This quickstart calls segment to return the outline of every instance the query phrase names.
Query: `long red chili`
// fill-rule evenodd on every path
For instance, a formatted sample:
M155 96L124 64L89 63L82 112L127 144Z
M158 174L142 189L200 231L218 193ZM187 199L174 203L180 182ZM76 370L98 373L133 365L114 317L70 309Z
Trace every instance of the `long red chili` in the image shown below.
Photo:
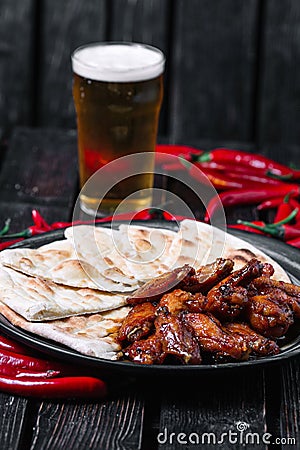
M70 373L70 368L62 363L49 361L42 359L29 356L21 354L13 353L3 349L0 349L0 365L6 365L14 369L22 369L39 372L44 372L50 370L57 370L63 373Z
M278 207L282 202L284 198L285 197L279 196L281 197L278 197L266 200L262 202L257 206L257 210L261 211L270 209Z
M221 202L224 207L229 207L237 205L241 205L254 204L259 203L270 198L284 196L289 193L291 197L299 196L300 192L300 189L298 185L288 184L281 184L283 185L254 189L256 188L250 189L230 190L223 192L218 195L214 196L210 201L208 205L204 220L208 222L210 219L216 212L219 208Z
M28 355L32 354L32 351L27 347L6 337L0 335L0 349L5 350L8 352L11 352L23 355Z
M229 229L230 228L236 229L252 233L264 235L265 233L262 231L243 224L232 224L234 225L229 225ZM261 226L265 226L265 223L260 221L255 221L257 222L250 222L253 224Z
M260 170L269 171L271 174L279 176L290 177L294 179L299 179L300 175L300 171L292 169L284 165L278 163L268 158L261 155L251 153L238 150L227 149L223 148L218 148L208 152L206 152L199 156L198 161L201 162L211 161L232 163L233 164L240 164L248 166L253 167Z
M162 164L166 164L170 163L175 162L170 156L179 156L184 158L189 161L191 161L193 156L198 157L203 153L203 150L197 149L193 147L182 145L160 145L162 144L156 146L156 152L155 157L156 163Z
M240 223L249 226L253 228L264 232L272 236L286 241L300 237L300 228L296 228L288 223L292 221L299 209L295 209L289 216L279 222L262 226L256 225L250 222L244 221L240 221Z
M274 220L275 223L281 221L290 215L293 210L293 208L289 202L289 194L287 194L284 198L282 202L278 207Z
M286 243L290 245L300 249L300 237L296 238L290 240L287 240Z
M106 383L97 378L91 377L67 377L42 380L37 380L19 379L6 376L0 375L0 391L15 395L28 396L38 398L89 398L96 399L103 398L107 393Z
M238 180L234 180L230 178L225 175L211 169L200 170L196 165L188 162L180 158L180 161L186 168L190 176L196 180L200 183L205 185L209 185L207 178L213 186L218 190L239 189L243 188L243 183L239 182Z
M49 370L42 372L32 371L21 369L12 368L3 364L0 364L0 376L3 375L11 377L31 379L43 379L54 378L60 376L61 372L53 370Z

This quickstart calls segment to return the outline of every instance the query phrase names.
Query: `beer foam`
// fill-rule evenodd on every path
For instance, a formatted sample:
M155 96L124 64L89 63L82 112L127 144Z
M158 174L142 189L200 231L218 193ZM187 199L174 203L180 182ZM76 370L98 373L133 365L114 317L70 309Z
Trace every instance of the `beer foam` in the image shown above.
M161 74L164 69L165 59L163 53L159 50L153 47L141 44L129 43L121 43L107 42L105 43L96 43L80 47L72 54L72 67L74 72L83 77L99 81L112 82L130 82L141 81L155 78Z

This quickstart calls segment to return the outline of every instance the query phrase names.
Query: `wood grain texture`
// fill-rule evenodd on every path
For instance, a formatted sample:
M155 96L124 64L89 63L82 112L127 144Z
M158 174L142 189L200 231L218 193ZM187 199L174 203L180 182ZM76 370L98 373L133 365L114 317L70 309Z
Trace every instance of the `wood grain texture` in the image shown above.
M22 398L15 396L11 396L0 392L0 434L1 450L16 450L21 448L21 437L23 430L25 419L28 401L27 399Z
M0 5L0 114L0 122L2 127L7 128L19 124L31 124L31 105L33 66L33 51L32 47L33 37L33 25L34 0L15 0L12 2L9 0L1 0Z
M166 67L164 77L164 97L160 116L159 135L167 135L168 111L168 105L170 92L169 87L169 59L170 47L172 46L170 24L171 5L170 0L153 0L149 1L141 0L114 0L111 4L111 10L108 16L109 25L108 30L108 40L138 42L156 46L163 51L166 56Z
M177 0L175 11L173 27L174 31L171 56L172 92L170 117L172 142L181 139L187 140L196 138L251 140L252 134L253 99L255 82L256 46L258 11L258 0L243 2L236 0L228 0L224 2L212 2L208 0Z
M129 396L124 395L117 400L107 400L102 403L81 403L69 402L64 404L58 403L42 403L38 412L37 421L30 450L55 450L64 448L78 450L84 449L107 450L139 450L141 447L141 441L143 421L143 402L133 395Z
M43 0L41 11L40 25L41 29L40 62L40 81L39 85L40 95L38 105L38 125L47 126L58 126L68 128L75 128L75 114L72 95L72 84L71 53L80 45L91 42L104 40L106 31L105 0L87 0L83 1L79 0Z
M31 205L40 204L55 206L63 206L72 205L77 187L78 170L77 165L77 147L75 131L57 130L49 129L45 130L20 128L15 130L10 142L9 148L6 155L1 172L0 179L1 190L0 195L0 201L30 203Z
M300 80L298 67L300 63L300 3L292 0L284 0L280 2L273 0L265 0L264 5L264 17L262 34L260 70L260 89L259 108L257 116L258 140L264 143L272 143L299 144L300 134L299 122L300 118Z
M167 433L168 439L164 444L165 438L162 434L159 449L170 450L180 450L184 446L177 441L179 433L186 433L185 437L181 436L179 439L187 440L186 449L200 448L203 450L212 448L214 435L221 448L232 448L236 450L246 448L240 441L240 434L237 427L238 422L244 422L248 432L263 434L266 430L264 384L263 372L259 371L251 371L251 373L245 373L225 375L191 380L187 383L181 384L181 389L177 388L169 392L162 401L160 423L160 432ZM254 449L261 450L267 448L260 442L250 447ZM228 435L230 431L238 434L232 435L232 439L237 438L237 442L230 442ZM196 433L199 437L199 445L195 446L196 438L190 433ZM222 433L227 433L227 436L222 437ZM209 436L203 433L214 433ZM176 433L171 437L171 433Z
M300 359L298 358L285 364L281 369L282 391L280 413L280 427L281 437L286 438L294 438L297 446L300 441ZM283 448L286 449L295 449L295 444L286 442Z

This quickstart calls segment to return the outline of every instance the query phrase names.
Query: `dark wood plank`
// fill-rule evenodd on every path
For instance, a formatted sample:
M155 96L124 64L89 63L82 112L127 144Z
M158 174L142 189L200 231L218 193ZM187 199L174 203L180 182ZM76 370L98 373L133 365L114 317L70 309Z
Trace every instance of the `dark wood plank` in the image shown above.
M141 440L143 421L143 404L141 400L136 397L124 395L116 400L108 400L101 403L63 403L42 403L38 413L38 417L32 441L31 450L55 450L59 448L74 449L80 450L85 448L101 450L139 450L141 447Z
M155 45L165 52L167 51L167 26L169 1L153 0L147 3L143 0L137 0L133 1L127 0L113 0L112 5L111 22L109 32L109 39L113 40L132 41Z
M165 395L162 401L160 423L160 442L159 449L171 450L178 450L183 448L183 444L177 440L187 440L186 449L201 448L201 450L212 448L214 437L220 447L225 448L243 449L245 446L237 427L239 422L245 423L246 432L257 433L262 436L266 429L264 386L263 372L252 371L251 373L245 373L216 376L204 377L179 383ZM262 443L256 443L250 448L262 450L267 447ZM238 434L232 435L232 439L237 438L236 442L229 441L229 432ZM199 445L195 445L197 438L190 433L196 433L199 437ZM185 433L185 436L179 436L179 433ZM214 433L209 436L203 433ZM222 437L222 433L228 433Z
M252 140L252 119L254 111L253 97L255 89L256 44L257 32L258 0L250 0L244 3L237 0L228 0L224 2L213 2L206 0L179 0L175 2L175 11L173 27L173 41L170 70L172 83L172 93L170 115L170 133L174 141L180 139L186 141L200 136L203 138L248 140Z
M43 0L41 12L41 16L40 76L38 111L38 126L58 126L66 128L75 128L75 115L72 94L71 54L75 48L85 43L104 40L106 31L105 0L84 0L67 0L63 2L59 0Z
M298 144L300 137L299 123L300 119L299 97L300 87L300 80L298 68L300 63L299 43L300 9L300 3L292 0L286 0L279 2L275 0L265 0L264 4L261 64L260 65L260 89L259 110L257 115L258 121L258 140L263 143L279 142L283 143Z
M11 396L6 394L0 393L0 434L1 450L16 450L20 448L21 437L25 420L27 410L28 400L23 398Z
M280 426L281 438L293 438L295 443L291 441L282 441L284 449L293 449L300 443L300 359L297 358L284 365L281 370L282 382L282 392L280 410Z
M169 58L170 46L172 46L170 30L171 5L169 0L150 0L152 1L137 0L133 1L129 0L114 0L111 4L111 13L108 17L109 22L108 35L108 40L131 41L138 42L156 46L162 50L166 56L166 68L164 76L164 98L160 115L159 132L160 135L166 135L167 131L167 121L169 97L170 93L169 86Z
M32 119L32 79L34 70L33 57L33 49L32 45L33 41L34 19L34 0L16 0L12 2L9 0L1 0L0 5L0 114L0 123L5 128L13 126L17 124L30 124Z
M0 201L28 203L32 205L45 204L55 206L61 206L72 205L77 187L77 147L75 131L59 130L45 130L20 128L14 131L1 171L0 180L1 189Z

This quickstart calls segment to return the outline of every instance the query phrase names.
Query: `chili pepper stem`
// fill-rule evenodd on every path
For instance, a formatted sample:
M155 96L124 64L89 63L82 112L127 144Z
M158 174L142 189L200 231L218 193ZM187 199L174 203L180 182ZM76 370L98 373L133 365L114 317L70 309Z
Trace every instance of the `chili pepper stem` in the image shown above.
M22 237L27 238L25 237L30 237L31 235L30 231L27 229L26 229L22 231L21 232L7 235L2 235L0 231L0 239L4 239L17 238Z
M10 225L11 221L11 219L9 218L5 220L5 222L4 226L0 232L0 236L2 236L6 235L6 234L9 230Z
M288 223L293 220L296 216L299 210L298 208L295 208L288 216L280 221L276 222L272 223L274 224L270 224L267 226L274 228L284 224Z

